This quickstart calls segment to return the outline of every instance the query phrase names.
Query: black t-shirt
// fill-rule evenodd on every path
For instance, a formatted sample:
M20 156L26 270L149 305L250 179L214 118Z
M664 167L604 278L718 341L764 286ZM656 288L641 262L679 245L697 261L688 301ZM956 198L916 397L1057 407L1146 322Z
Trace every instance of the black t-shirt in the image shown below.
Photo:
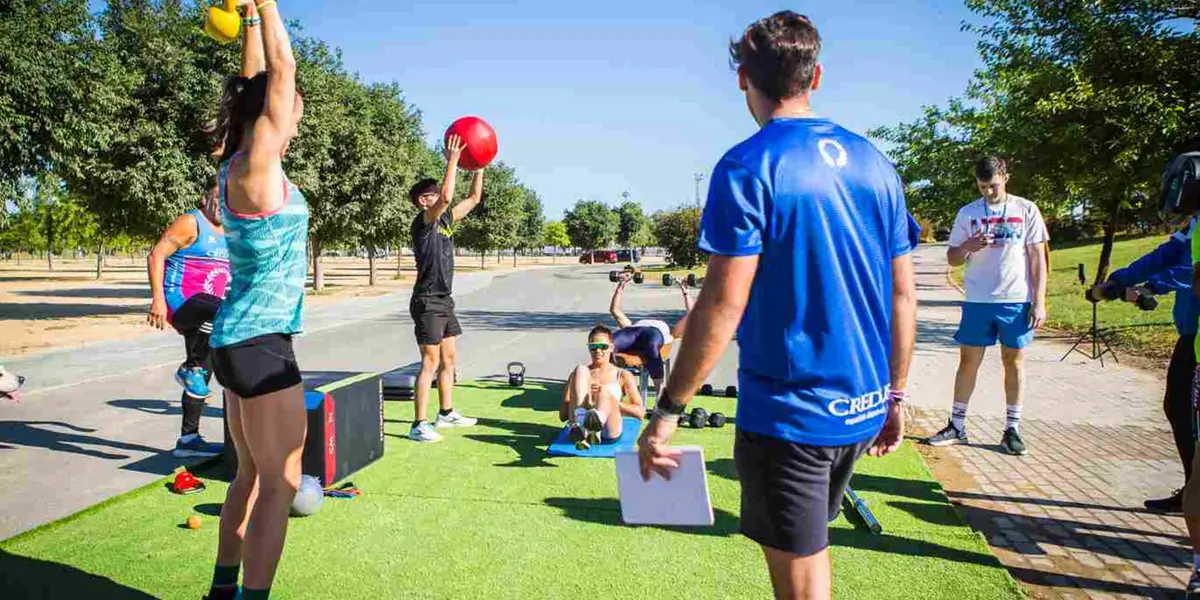
M453 218L451 213L448 209L438 220L431 224L425 224L423 211L417 213L411 227L411 236L417 269L417 281L413 290L413 297L444 295L451 295L454 267Z

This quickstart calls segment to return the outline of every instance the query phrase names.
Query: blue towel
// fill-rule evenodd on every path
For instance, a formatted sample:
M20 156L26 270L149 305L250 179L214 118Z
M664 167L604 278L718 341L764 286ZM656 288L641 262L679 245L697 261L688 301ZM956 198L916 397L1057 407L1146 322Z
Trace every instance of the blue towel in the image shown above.
M567 439L568 429L565 425L547 451L550 456L570 456L600 458L612 458L618 450L633 449L640 432L641 420L635 417L625 416L623 420L623 428L621 437L613 441L607 441L583 451L576 449L574 443Z

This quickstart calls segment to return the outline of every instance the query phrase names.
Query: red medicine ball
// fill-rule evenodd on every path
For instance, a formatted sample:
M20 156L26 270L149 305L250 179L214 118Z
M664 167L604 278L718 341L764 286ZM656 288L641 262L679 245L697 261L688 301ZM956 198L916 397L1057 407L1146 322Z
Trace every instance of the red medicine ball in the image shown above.
M458 163L458 167L469 170L479 170L490 164L497 154L497 139L495 131L486 121L474 116L468 116L456 120L447 130L444 137L444 144L451 135L458 134L466 146Z

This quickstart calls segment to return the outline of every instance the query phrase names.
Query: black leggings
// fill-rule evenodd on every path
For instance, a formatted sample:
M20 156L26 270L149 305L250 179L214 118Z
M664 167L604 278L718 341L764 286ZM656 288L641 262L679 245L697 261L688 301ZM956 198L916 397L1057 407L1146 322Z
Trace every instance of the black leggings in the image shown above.
M642 360L644 366L652 378L659 379L664 378L665 368L665 363L661 355L661 350L666 341L662 333L657 327L643 326L631 326L617 330L613 335L614 351L618 353L629 354L636 356Z
M209 294L200 293L191 297L181 305L172 318L172 325L184 338L186 357L182 367L188 368L201 367L206 371L206 382L211 382L212 377L211 354L209 340L212 330L212 322L220 308L222 300ZM199 433L199 425L206 399L190 397L186 392L181 393L182 413L181 436Z
M1194 428L1195 410L1192 403L1191 392L1194 374L1197 362L1194 349L1195 335L1181 335L1172 353L1167 374L1167 384L1164 403L1166 413L1185 474L1185 483L1191 476L1196 440Z

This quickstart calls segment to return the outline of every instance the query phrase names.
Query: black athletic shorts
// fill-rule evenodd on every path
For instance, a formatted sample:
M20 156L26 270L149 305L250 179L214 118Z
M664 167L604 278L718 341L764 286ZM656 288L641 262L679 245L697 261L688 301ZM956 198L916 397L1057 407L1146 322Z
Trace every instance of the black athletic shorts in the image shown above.
M799 444L739 430L736 434L735 449L735 465L741 485L741 533L764 546L804 556L816 554L828 547L828 523L838 516L844 492L850 481L856 460L870 447L874 440L840 447L824 447Z
M454 311L455 305L453 299L447 295L432 295L430 296L414 296L410 301L410 314L414 322L416 339L419 345L436 345L441 343L444 338L462 335L462 331Z
M302 383L302 377L293 351L291 335L269 334L250 339L233 345L212 350L214 368L218 381L222 387L231 391L241 398L248 399L279 391Z
M206 293L197 293L186 300L171 317L171 325L182 335L199 329L206 323L211 324L222 304L222 299Z

